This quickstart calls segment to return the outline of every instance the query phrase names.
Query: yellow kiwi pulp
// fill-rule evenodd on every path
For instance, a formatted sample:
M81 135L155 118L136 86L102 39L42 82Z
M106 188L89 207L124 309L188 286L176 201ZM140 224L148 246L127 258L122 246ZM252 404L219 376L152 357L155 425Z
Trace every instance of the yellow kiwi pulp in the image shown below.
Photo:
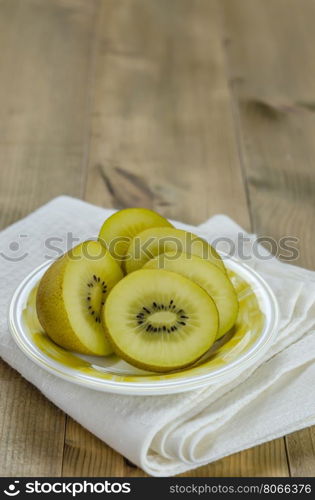
M176 272L190 279L203 288L213 299L217 307L219 315L219 326L217 339L221 337L232 328L236 320L238 313L238 302L236 292L232 284L227 275L209 261L200 258L194 255L188 255L184 253L177 255L176 251L161 254L145 264L144 269L164 269L170 271Z
M51 265L44 275L40 282L37 294L36 307L39 320L47 335L58 344L64 348L86 354L107 355L111 353L112 349L106 337L104 326L101 321L101 314L110 291L123 275L119 266L100 242L94 241L87 241L72 249Z
M203 239L189 232L173 228L157 227L148 229L140 233L134 238L130 244L126 254L126 258L125 267L128 274L143 267L147 262L161 253L172 251L177 253L178 255L183 252L189 255L195 255L210 261L225 273L225 268L221 258L214 248Z
M107 219L105 221L99 233L99 240L105 244L114 258L122 265L124 264L124 258L131 241L136 235L146 229L153 227L173 227L171 223L167 221L164 217L151 210L143 208L129 208L118 211Z
M126 276L113 289L109 294L106 306L102 313L103 321L106 325L108 334L114 350L117 354L130 363L138 367L153 371L165 372L189 365L201 357L212 345L216 337L218 329L218 311L212 299L203 289L187 278L176 273L163 270L142 269Z

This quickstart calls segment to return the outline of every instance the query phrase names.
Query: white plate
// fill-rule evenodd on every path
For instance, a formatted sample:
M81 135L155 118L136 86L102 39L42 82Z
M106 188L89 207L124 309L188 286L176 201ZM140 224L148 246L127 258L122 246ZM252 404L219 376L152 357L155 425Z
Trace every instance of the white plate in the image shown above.
M166 374L159 374L140 370L126 363L115 356L111 356L102 358L71 353L56 345L42 332L36 316L35 307L35 287L50 263L45 263L33 271L19 286L12 299L9 312L9 322L12 335L18 345L28 358L47 371L63 379L95 390L130 395L150 395L178 393L217 383L222 383L229 378L237 375L265 353L277 334L278 316L278 308L276 298L268 285L257 273L247 266L231 258L226 258L225 263L238 294L240 306L238 321L234 331L227 334L218 342L194 365L179 371Z

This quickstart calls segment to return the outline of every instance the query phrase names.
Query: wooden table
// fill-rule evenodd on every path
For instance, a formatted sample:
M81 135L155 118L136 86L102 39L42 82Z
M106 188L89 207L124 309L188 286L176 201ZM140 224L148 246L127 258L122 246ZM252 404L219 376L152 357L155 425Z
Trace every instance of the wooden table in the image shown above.
M314 269L315 225L315 67L314 56L315 34L315 1L309 0L0 0L0 222L2 229L52 198L63 193L108 207L143 206L152 207L166 216L197 224L218 211L233 217L248 230L277 238L289 235L300 239L299 264ZM139 476L143 473L60 411L3 362L0 368L1 475L66 476ZM315 431L310 428L224 459L192 472L194 476L315 476Z

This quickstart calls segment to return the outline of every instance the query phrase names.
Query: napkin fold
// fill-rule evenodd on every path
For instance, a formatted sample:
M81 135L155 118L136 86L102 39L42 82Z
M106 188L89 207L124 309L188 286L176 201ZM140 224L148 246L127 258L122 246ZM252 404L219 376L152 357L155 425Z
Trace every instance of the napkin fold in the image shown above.
M276 340L264 358L239 375L237 379L176 395L154 396L126 396L102 393L74 385L57 378L34 365L15 345L8 328L7 313L12 294L23 278L45 260L55 258L79 241L96 236L102 222L114 211L100 208L75 199L63 196L53 200L22 220L14 224L0 233L0 280L2 287L0 298L0 353L2 358L33 384L50 400L86 428L152 476L170 476L195 468L233 453L279 437L315 423L315 285L315 272L280 262L260 246L260 258L251 250L256 235L247 235L240 226L224 215L217 215L198 227L177 223L177 227L190 230L212 242L221 236L236 244L240 234L247 236L245 246L249 252L246 263L258 271L271 286L279 302L281 320ZM227 240L221 241L221 245L226 245Z

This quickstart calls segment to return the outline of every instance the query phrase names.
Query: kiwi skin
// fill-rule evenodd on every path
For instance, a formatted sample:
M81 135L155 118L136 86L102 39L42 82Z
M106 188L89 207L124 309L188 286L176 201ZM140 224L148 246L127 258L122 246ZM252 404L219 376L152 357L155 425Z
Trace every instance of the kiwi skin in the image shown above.
M134 359L123 351L114 343L110 334L110 330L106 323L106 317L108 308L104 308L103 312L101 316L107 340L109 341L115 354L130 364L138 368L153 372L166 373L182 369L191 366L204 356L205 352L212 346L216 339L215 336L209 344L208 349L203 352L194 359L184 364L162 367L155 365L153 366L144 362ZM205 290L194 282L192 282L194 287L198 288L200 293L211 303L213 308L216 312L216 329L218 332L219 324L219 314L216 305L211 296L209 296ZM171 271L158 270L161 273L173 274L175 276L180 277L184 286L186 281L192 281L187 278ZM114 289L112 289L109 293L107 300L110 302L110 296ZM143 273L143 270L138 270L134 273ZM123 280L128 279L128 274ZM152 270L147 269L146 271L152 272Z
M37 292L36 303L36 308L39 321L45 332L47 332L52 340L67 349L89 355L95 354L84 345L80 341L73 331L65 308L59 307L60 299L63 295L63 277L68 262L67 253L52 264L41 279ZM55 322L55 317L58 317L58 329L51 328L51 324ZM47 306L48 303L52 304L48 309Z
M145 370L150 372L167 373L181 370L190 366L191 366L204 356L205 352L192 361L188 363L179 365L169 366L167 368L163 367L154 366L147 364L144 362L140 363L127 355L116 346L112 341L108 333L108 329L106 329L106 338L110 343L115 354L123 360L127 362L131 365L137 368Z

